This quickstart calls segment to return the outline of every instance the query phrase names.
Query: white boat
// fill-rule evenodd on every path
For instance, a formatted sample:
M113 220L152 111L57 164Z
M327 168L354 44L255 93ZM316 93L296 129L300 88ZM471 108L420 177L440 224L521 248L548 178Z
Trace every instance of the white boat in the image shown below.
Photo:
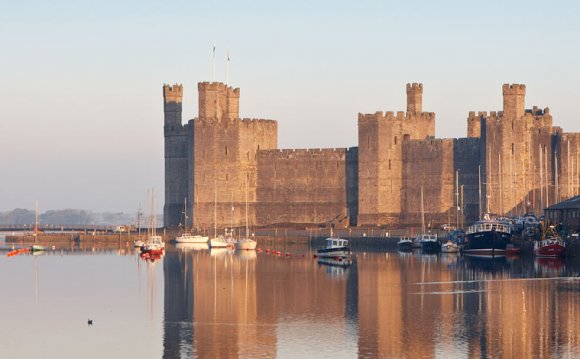
M161 236L155 235L150 235L146 243L140 249L144 252L148 252L163 251L165 247L165 244Z
M334 237L330 237L326 239L326 244L325 248L321 248L317 249L317 256L320 258L351 258L351 251L348 245L348 240Z
M441 245L441 252L444 253L458 253L460 248L459 247L457 244L451 241L449 241Z
M209 240L209 244L211 248L226 248L230 246L230 245L226 239L222 236L218 236L217 233L217 183L214 183L214 237Z
M133 243L133 247L139 248L141 247L146 243L142 240L135 240Z
M210 239L209 244L211 248L226 248L234 246L232 245L234 244L226 240L227 239L222 236L221 236L214 238Z
M251 238L250 237L249 233L248 218L248 189L247 176L246 178L246 238L243 238L239 239L235 242L235 246L236 250L255 250L257 246L257 241Z
M187 219L188 221L187 212L187 199L185 199L184 202L184 224L185 222L184 229L184 233L183 233L175 238L176 243L207 243L209 239L209 236L194 235L188 232L187 229Z
M207 243L209 239L209 237L207 236L195 235L188 233L184 233L179 236L176 237L175 240L178 243Z
M151 211L150 226L149 235L147 241L141 247L141 252L146 253L161 254L165 248L165 243L162 237L156 234L155 202L154 193L152 189L151 194Z
M255 250L257 246L257 241L253 239L249 238L243 238L238 240L235 244L235 248L238 250Z

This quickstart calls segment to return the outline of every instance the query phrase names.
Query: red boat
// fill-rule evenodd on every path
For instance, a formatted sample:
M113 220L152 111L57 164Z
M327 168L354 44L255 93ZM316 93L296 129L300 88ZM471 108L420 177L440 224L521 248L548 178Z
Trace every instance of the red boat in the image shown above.
M534 243L534 252L536 256L543 257L559 257L564 255L565 251L565 244L559 235L558 235L553 226L550 226L546 231L543 236L542 240L538 241Z

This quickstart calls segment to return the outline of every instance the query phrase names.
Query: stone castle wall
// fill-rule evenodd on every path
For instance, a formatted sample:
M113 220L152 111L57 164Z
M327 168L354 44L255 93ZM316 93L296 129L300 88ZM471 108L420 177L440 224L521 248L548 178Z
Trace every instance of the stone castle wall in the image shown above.
M302 224L313 223L329 223L334 222L348 225L347 210L347 149L309 149L307 150L262 150L258 152L257 219L257 225L298 223Z
M479 218L483 211L506 215L529 212L541 214L542 209L558 201L580 193L580 134L564 132L554 125L549 109L525 109L525 85L503 85L503 110L496 112L470 112L467 119L467 139L435 139L435 113L422 111L423 84L406 84L407 112L379 112L358 115L358 147L346 149L277 150L277 121L239 118L240 90L220 83L198 83L199 116L182 126L182 85L164 86L165 186L165 224L170 227L183 222L184 198L188 199L189 224L212 230L215 221L220 228L245 225L247 204L250 225L297 224L324 224L370 226L421 225L421 189L422 187L426 222L434 227L442 223L467 224Z

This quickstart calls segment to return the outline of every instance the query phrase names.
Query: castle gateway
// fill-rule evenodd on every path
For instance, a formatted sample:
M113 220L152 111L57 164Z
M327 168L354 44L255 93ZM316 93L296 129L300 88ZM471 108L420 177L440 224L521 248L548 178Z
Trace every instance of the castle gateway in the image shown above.
M553 126L549 109L525 109L525 85L503 85L503 111L468 113L468 138L435 139L435 113L422 111L423 84L406 84L407 112L378 112L358 115L358 147L329 149L277 149L277 121L264 119L242 119L239 115L240 90L221 83L198 83L198 117L182 124L182 85L164 85L165 186L164 224L168 228L184 223L184 205L188 203L188 225L203 228L213 227L215 217L219 228L245 225L246 205L250 224L254 226L324 224L333 223L338 226L400 226L419 225L421 218L421 192L423 192L425 217L433 226L443 223L468 223L478 219L482 212L511 215L533 212L540 216L543 208L580 193L580 133L565 133L561 128Z

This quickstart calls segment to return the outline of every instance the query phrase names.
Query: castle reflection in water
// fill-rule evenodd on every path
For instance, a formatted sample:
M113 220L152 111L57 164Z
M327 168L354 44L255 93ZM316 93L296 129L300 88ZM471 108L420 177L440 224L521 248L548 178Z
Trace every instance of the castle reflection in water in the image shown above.
M408 255L393 253L359 253L353 265L346 269L319 265L309 254L285 258L265 254L169 250L163 260L165 284L164 295L164 358L199 357L359 357L363 358L396 357L576 357L580 356L580 281L570 278L578 275L576 265L553 260L543 261L528 259L485 261L459 257Z

